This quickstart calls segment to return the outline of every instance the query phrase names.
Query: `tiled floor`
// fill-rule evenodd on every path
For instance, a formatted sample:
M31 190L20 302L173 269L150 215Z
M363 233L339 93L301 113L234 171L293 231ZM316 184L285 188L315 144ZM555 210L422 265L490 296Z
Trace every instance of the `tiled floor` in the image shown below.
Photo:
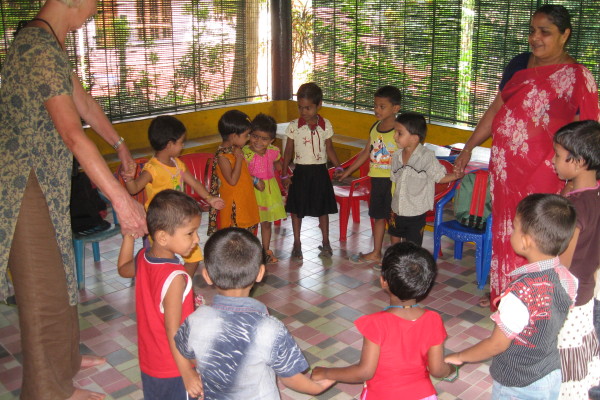
M357 224L350 223L347 243L338 242L338 216L331 217L331 240L334 251L333 259L319 259L317 247L321 239L317 218L305 218L302 235L304 262L289 260L293 239L290 219L274 230L272 248L281 261L268 267L268 275L264 282L256 286L252 295L267 305L272 313L283 321L296 339L311 365L342 366L359 361L362 338L353 325L353 320L362 315L378 311L387 305L387 297L378 286L378 274L366 264L353 264L348 259L349 254L372 249L369 221L363 208L362 222ZM86 288L80 295L81 352L105 356L108 361L105 365L81 371L76 378L76 386L109 394L106 399L142 399L137 355L134 292L129 280L118 276L115 264L120 243L119 237L101 243L102 261L94 264L88 248L86 263ZM457 261L452 258L451 242L444 244L444 255L439 262L439 274L431 294L422 304L442 314L449 337L445 348L458 351L488 335L492 326L488 310L475 305L481 293L476 289L473 248L466 246L463 260ZM21 370L21 355L16 308L0 304L0 400L18 398ZM459 380L451 383L434 380L440 399L486 399L490 397L491 383L486 363L462 366ZM357 399L361 390L361 385L337 384L317 399ZM197 274L194 280L196 289L210 302L214 293ZM307 399L311 398L282 387L282 399ZM426 232L424 247L432 249L432 232ZM201 244L206 241L205 224L201 228Z

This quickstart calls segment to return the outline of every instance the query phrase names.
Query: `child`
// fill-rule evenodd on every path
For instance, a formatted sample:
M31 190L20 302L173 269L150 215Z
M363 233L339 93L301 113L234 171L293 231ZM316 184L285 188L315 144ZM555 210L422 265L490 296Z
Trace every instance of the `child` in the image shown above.
M343 172L334 149L331 138L334 133L330 122L318 114L321 107L323 94L321 88L314 83L307 83L300 86L297 93L297 101L300 118L291 121L286 131L287 140L282 170L286 172L293 155L295 167L292 179L286 175L282 176L283 185L289 186L286 207L286 211L291 213L294 238L292 257L299 259L303 259L300 237L303 216L319 217L319 225L322 235L322 246L319 246L319 256L330 258L332 254L332 250L329 240L329 219L328 214L337 213L337 207L331 182L326 165L328 157L336 168L336 177Z
M260 113L253 119L249 143L243 149L254 184L254 191L259 209L262 244L265 251L267 264L279 262L270 248L272 222L283 219L287 217L278 183L275 177L275 169L281 170L280 152L278 148L272 144L275 140L277 128L275 120L270 116Z
M455 369L443 361L444 351L443 343L447 335L440 314L420 307L416 302L424 299L433 285L437 270L434 259L428 251L412 243L399 243L388 248L383 258L380 280L381 287L389 294L390 305L380 312L361 317L355 321L356 328L364 335L361 357L359 363L348 367L338 368L329 368L317 367L313 370L312 379L330 379L351 383L366 382L360 398L369 400L382 399L436 399L435 391L429 375L441 378L450 375Z
M426 148L422 144L425 140L427 128L426 121L422 115L411 112L406 112L397 116L395 124L395 132L394 139L399 149L392 156L391 180L395 185L391 208L392 212L389 222L389 232L392 244L402 241L411 241L421 246L423 238L423 232L426 221L426 212L434 208L434 199L435 183L447 183L460 178L464 174L454 173L447 173L445 168L436 158L434 152Z
M600 264L600 189L598 182L600 175L600 123L589 120L570 123L558 130L554 137L554 146L555 154L552 160L556 172L560 179L571 183L566 196L572 203L577 213L577 226L568 248L560 257L561 261L579 281L575 306L569 313L566 321L558 337L558 343L562 364L562 381L560 398L569 399L587 399L588 390L600 381L600 359L598 355L598 340L595 333L593 321L595 274Z
M510 240L512 247L517 254L526 258L529 263L509 274L515 278L499 298L498 310L491 317L496 325L490 337L467 349L447 356L444 361L457 365L467 362L478 362L493 357L490 371L493 381L492 399L558 399L561 381L561 363L557 343L557 336L574 301L577 289L577 280L560 261L558 257L567 247L575 229L576 219L575 210L568 200L561 196L550 194L533 194L524 198L517 207Z
M251 126L251 122L246 114L238 110L231 110L224 113L218 123L219 132L223 141L216 151L213 166L210 191L211 195L221 197L225 203L224 207L218 212L219 226L217 228L217 210L211 207L209 219L208 236L218 229L229 227L239 227L254 231L260 221L257 202L255 197L249 194L253 193L253 181L243 154L242 148L248 140Z
M202 274L207 283L215 286L217 291L212 306L201 306L184 321L175 338L178 350L189 359L196 360L197 369L202 377L205 399L262 399L267 400L280 398L275 376L279 376L281 382L292 389L313 395L320 393L332 385L332 381L315 381L302 374L308 365L301 351L281 321L269 315L265 305L248 296L255 282L259 282L264 277L263 250L259 240L248 231L238 228L225 228L212 235L205 245L205 267Z
M390 174L392 154L397 150L394 139L396 114L400 111L402 97L399 89L393 86L383 86L374 93L374 113L378 121L374 123L370 129L368 142L355 161L341 176L340 180L345 179L358 169L369 159L370 163L369 175L371 179L371 186L369 208L369 217L373 219L373 236L374 244L373 251L366 254L358 253L350 256L350 260L357 263L364 262L381 262L383 240L385 232L386 222L390 215L392 198Z
M186 399L186 392L195 397L202 396L202 383L192 364L179 353L175 346L174 337L180 325L193 310L192 280L174 254L188 255L197 247L199 239L197 232L200 222L201 211L196 201L182 192L166 189L157 194L149 204L147 212L147 222L149 233L153 240L150 250L142 249L133 260L134 237L129 235L124 236L118 260L119 275L129 277L136 275L136 307L139 359L144 396L145 400Z
M122 175L129 193L133 195L144 189L146 193L146 210L156 194L166 189L184 191L183 183L190 186L213 207L222 208L225 204L220 198L211 196L201 182L196 179L187 169L185 165L178 157L182 151L186 132L185 126L179 120L172 116L159 116L151 122L148 132L148 139L156 154L144 166L142 171L138 177L134 179L136 168L135 162L123 168ZM201 249L197 246L189 256L184 258L186 271L193 277L202 257Z

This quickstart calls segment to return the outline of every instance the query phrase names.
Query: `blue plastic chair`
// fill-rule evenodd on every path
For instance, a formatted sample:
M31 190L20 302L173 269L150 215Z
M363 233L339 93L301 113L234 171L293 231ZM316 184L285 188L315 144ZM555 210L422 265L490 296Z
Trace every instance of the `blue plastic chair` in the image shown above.
M478 285L478 289L483 289L487 281L489 273L491 260L492 238L491 225L492 227L492 216L490 215L486 220L486 228L482 230L467 227L454 220L443 222L443 209L446 204L453 199L456 192L456 183L451 191L441 199L436 205L435 209L434 232L434 246L433 253L435 261L441 253L441 237L446 236L454 241L454 258L458 260L462 259L463 245L466 241L475 243L476 249L476 277Z
M84 235L76 233L73 233L73 243L75 256L76 270L78 285L78 289L80 290L85 288L85 246L87 242L92 244L94 262L100 262L100 253L99 242L119 234L122 232L117 217L116 212L112 208L113 218L114 222L109 229L99 232ZM110 202L101 194L100 194L103 200L110 205Z

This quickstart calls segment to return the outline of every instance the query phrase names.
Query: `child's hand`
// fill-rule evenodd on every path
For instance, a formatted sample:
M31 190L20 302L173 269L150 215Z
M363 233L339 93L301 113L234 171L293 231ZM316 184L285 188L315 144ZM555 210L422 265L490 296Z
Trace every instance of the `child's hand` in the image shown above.
M291 183L291 177L288 177L281 180L282 184L286 190L287 190L289 186Z
M240 147L234 146L233 149L233 153L235 157L237 160L241 160L245 158L243 152Z
M326 379L325 376L325 372L326 368L322 367L314 367L311 374L311 379L315 380L316 381L321 381Z
M336 381L328 379L319 380L313 379L313 380L317 385L321 386L323 392L329 388L334 384L336 383Z
M182 373L182 377L186 391L190 396L195 398L199 398L199 399L203 397L203 386L202 381L196 370L190 369L189 371L183 374Z
M457 180L463 178L465 174L464 170L456 170L455 169L454 174Z
M464 363L463 362L460 358L460 351L459 353L455 353L445 356L444 361L447 363L455 365L461 365Z
M333 179L334 179L339 181L344 173L344 169L341 167L337 167L334 171L333 175Z
M265 182L261 179L259 179L257 183L254 185L256 189L262 192L265 188Z
M225 205L225 204L224 200L219 197L215 196L209 196L207 200L207 201L211 207L216 209L219 210L223 209Z
M338 181L342 181L350 176L350 174L348 170L345 170L337 179ZM334 172L334 176L335 178L335 174Z
M135 162L132 162L128 164L127 165L123 164L123 168L121 170L121 175L124 181L127 182L133 180L135 177L136 167L137 167Z

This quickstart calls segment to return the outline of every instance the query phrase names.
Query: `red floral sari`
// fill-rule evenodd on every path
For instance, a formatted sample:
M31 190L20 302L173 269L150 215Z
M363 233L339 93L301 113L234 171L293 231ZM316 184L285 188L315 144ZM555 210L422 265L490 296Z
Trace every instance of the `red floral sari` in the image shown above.
M554 153L552 137L556 131L579 115L579 120L599 119L598 95L596 82L590 72L581 64L559 64L520 70L513 75L501 92L504 104L494 118L492 126L493 141L490 162L493 223L492 230L493 234L492 257L490 272L491 300L503 292L510 280L507 274L526 263L525 259L515 254L511 247L510 239L516 207L520 200L532 193L558 193L564 185L555 174L551 160Z

